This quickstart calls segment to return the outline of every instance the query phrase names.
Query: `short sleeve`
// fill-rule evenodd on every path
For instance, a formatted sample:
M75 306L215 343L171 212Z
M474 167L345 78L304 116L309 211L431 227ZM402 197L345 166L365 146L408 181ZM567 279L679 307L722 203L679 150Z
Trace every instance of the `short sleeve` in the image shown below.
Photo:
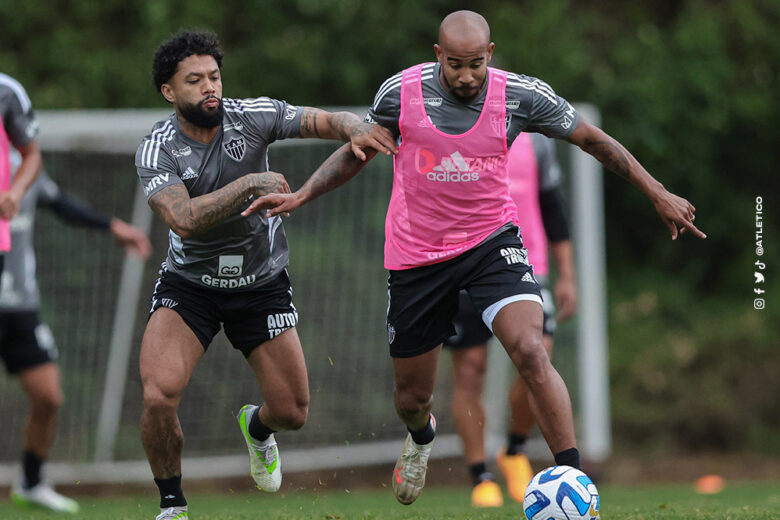
M553 140L538 134L531 134L532 142L537 161L539 174L539 191L542 192L559 188L562 183L562 171L556 155L555 144Z
M543 81L532 77L516 74L509 74L507 80L507 87L523 91L523 102L518 105L518 109L523 112L519 115L525 119L525 131L540 133L548 137L561 138L567 139L576 128L579 116L573 107L563 98L557 95L549 85Z
M392 131L396 138L400 134L399 123L401 103L400 99L402 72L400 72L389 78L381 85L376 94L372 104L365 117L365 122L378 124Z
M165 187L183 183L178 174L178 168L174 159L165 147L158 141L145 138L136 152L135 161L137 172L147 200L153 195Z
M225 112L232 112L234 117L243 121L251 128L265 141L269 144L277 140L300 137L300 123L303 107L292 105L282 100L278 100L266 97L244 99L224 99Z
M2 112L3 126L12 144L16 147L26 146L38 135L38 122L34 114L31 102L24 88L19 82L4 74L0 74L0 105Z

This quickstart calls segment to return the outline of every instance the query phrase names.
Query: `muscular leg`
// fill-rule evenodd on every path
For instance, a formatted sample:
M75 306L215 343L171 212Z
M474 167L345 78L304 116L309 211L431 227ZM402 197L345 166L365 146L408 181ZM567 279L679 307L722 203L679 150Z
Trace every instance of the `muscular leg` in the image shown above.
M300 341L295 328L291 328L253 350L247 359L257 378L265 401L259 411L259 417L263 424L274 430L297 430L303 426L307 418L309 401L309 392L307 371Z
M486 343L469 348L452 349L453 369L454 373L452 403L452 412L457 432L462 440L466 462L470 465L485 462L484 442L485 414L481 399L486 368L487 348Z
M493 332L504 346L528 388L531 408L551 451L556 454L576 447L571 404L565 384L552 365L543 345L542 337L543 309L538 303L529 301L519 301L508 304L500 310L493 322Z
M59 368L55 363L49 362L22 371L19 375L20 382L24 391L28 395L31 405L25 431L25 450L33 453L41 459L45 459L54 440L57 421L57 412L63 401Z
M426 427L432 407L433 399L433 391L436 377L438 362L442 347L440 345L430 351L420 355L409 358L392 358L393 363L395 380L394 401L397 413L410 431L417 431Z
M177 414L177 409L185 388L197 363L204 353L203 346L192 331L175 311L162 307L154 312L148 322L142 342L140 361L140 371L143 388L143 410L141 420L141 437L152 472L156 479L168 479L181 474L181 455L183 443L183 435Z
M534 425L535 421L530 405L527 387L522 378L518 377L514 381L510 389L509 397L511 412L509 428L510 433L526 436ZM543 335L543 343L548 356L551 358L553 346L553 337L550 335Z

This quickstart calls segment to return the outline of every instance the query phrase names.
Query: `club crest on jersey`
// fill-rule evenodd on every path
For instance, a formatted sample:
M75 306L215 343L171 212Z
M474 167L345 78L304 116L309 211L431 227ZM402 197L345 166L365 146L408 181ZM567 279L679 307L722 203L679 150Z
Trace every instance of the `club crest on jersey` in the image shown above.
M496 134L501 135L502 131L506 128L507 123L506 118L498 115L491 115L490 118L491 127Z
M246 144L245 140L243 136L239 136L234 138L227 142L223 143L223 147L228 156L235 161L239 162L243 159L245 152L246 148Z

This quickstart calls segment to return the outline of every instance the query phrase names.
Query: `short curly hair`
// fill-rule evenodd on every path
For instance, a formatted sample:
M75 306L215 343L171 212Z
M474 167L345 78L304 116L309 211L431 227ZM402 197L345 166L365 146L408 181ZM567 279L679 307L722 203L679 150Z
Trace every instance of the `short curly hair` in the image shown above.
M179 62L192 55L210 55L215 59L220 70L224 54L219 45L219 41L215 33L208 31L181 30L159 46L154 56L153 65L153 80L158 92L162 85L170 80L177 71Z

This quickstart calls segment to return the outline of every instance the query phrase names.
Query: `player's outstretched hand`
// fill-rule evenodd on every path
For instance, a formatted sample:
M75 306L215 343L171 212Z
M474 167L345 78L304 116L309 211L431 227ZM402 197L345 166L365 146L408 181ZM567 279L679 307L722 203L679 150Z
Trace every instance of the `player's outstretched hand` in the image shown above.
M365 150L370 149L389 155L397 153L397 146L392 134L388 129L376 124L362 122L352 126L349 130L352 151L356 157L362 161L366 161L367 157Z
M110 230L115 238L125 249L127 253L132 254L143 260L147 259L151 253L152 249L151 243L144 232L137 228L117 218L113 218L110 223Z
M695 236L702 239L706 238L706 234L699 230L693 223L695 219L695 208L690 202L683 198L664 190L655 200L654 204L657 211L660 216L669 229L671 234L672 240L676 240L678 236L688 231Z
M267 210L267 216L270 217L281 214L287 216L301 205L300 199L296 193L273 193L256 198L240 215L246 217L252 214L260 211Z

